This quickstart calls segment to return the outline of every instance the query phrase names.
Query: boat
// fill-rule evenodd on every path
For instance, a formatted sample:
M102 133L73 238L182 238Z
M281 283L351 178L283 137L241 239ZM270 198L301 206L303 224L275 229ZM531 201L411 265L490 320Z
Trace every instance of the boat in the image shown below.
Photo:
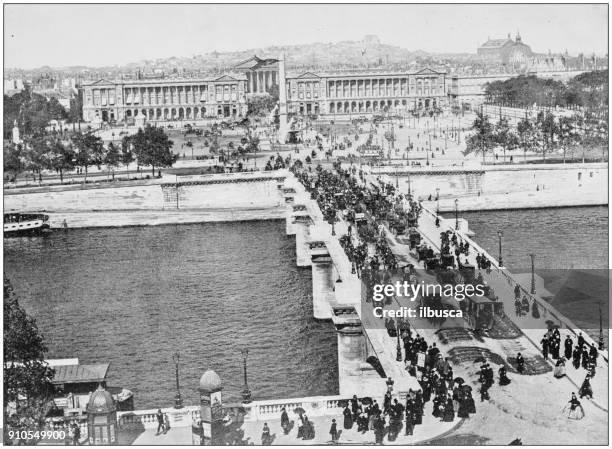
M39 235L48 231L50 227L49 222L49 215L41 214L4 213L4 237L11 237L35 235Z

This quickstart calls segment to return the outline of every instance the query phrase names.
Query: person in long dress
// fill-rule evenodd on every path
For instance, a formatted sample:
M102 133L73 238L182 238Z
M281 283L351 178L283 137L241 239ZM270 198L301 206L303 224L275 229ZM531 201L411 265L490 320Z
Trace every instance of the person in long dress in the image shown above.
M567 412L569 419L574 419L578 420L583 418L585 414L582 406L580 402L576 396L573 392L571 398L568 404L564 408L564 412Z
M349 410L348 405L344 408L343 414L344 416L343 428L347 430L351 429L353 425L352 413L350 409Z
M498 371L499 375L499 385L502 386L508 385L511 381L510 380L507 376L505 367L501 366Z
M453 404L452 397L448 397L448 398L445 405L443 415L443 421L446 422L452 422L454 419L454 409Z
M587 375L579 391L580 398L582 398L586 396L589 400L593 398L593 392L592 388L590 384L590 377L591 376Z
M285 408L283 406L281 416L281 428L282 428L285 435L287 435L290 429L290 421L287 413Z
M554 377L557 378L561 378L565 376L566 375L565 368L565 360L564 358L560 358L556 363L556 365L554 371Z

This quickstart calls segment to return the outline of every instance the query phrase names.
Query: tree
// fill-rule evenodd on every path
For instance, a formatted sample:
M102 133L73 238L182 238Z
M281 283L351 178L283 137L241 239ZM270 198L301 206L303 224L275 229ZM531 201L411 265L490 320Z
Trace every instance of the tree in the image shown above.
M25 170L25 164L23 158L23 144L18 144L10 143L4 145L3 152L3 168L5 174L10 173L12 174L12 179L14 179L21 173Z
M127 179L129 180L129 173L128 168L130 163L134 162L134 155L132 149L132 144L129 136L125 136L122 140L121 147L121 161L125 166Z
M46 168L59 172L61 184L63 181L63 172L72 170L75 166L76 160L75 159L76 154L71 142L65 141L56 136L54 136L47 139L48 152L46 154L47 163Z
M506 161L506 152L511 151L519 147L519 141L518 137L512 128L510 127L508 119L505 117L501 117L495 128L494 135L494 140L496 144L502 147L504 155L504 164Z
M494 146L493 131L493 127L489 120L489 117L481 112L477 112L472 128L475 132L466 139L466 149L464 154L477 153L481 153L483 158L483 164L484 162L486 153L490 151Z
M5 432L9 428L15 430L41 430L44 425L44 420L53 391L51 381L55 371L49 367L44 360L47 349L43 337L39 332L35 320L27 314L20 305L11 285L5 275L4 280L4 325L3 334L4 396L3 400L4 412Z
M104 155L104 163L107 167L108 171L112 171L112 178L114 182L114 168L118 167L121 161L122 155L117 146L112 142L108 144L106 153Z
M543 113L545 112L541 112L537 114L536 122L542 141L542 149L543 159L545 162L546 153L547 149L552 150L554 143L554 137L558 130L557 125L555 121L554 116L551 112Z
M98 166L102 165L104 156L104 148L102 139L90 132L83 134L78 132L72 135L72 140L76 149L76 165L84 168L85 172L84 182L87 182L88 167L96 165Z
M135 155L140 165L150 165L152 168L152 175L155 176L155 167L170 167L178 160L178 155L174 154L171 150L173 143L168 137L162 128L153 127L147 124L144 129L139 129L137 133L130 138L133 145Z
M517 129L519 137L519 142L524 152L524 158L526 162L526 154L527 150L532 148L534 136L534 127L531 121L526 117L517 123Z
M567 150L570 149L572 154L572 160L573 158L573 150L581 140L576 128L577 122L576 117L572 116L564 116L559 118L558 123L558 129L559 143L561 144L563 151L563 161L565 164Z

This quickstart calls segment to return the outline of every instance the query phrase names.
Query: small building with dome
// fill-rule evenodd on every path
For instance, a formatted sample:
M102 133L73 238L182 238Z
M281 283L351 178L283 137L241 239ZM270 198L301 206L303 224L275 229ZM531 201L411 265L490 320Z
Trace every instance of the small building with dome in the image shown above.
M86 407L88 423L88 436L90 445L118 445L117 410L117 406L110 392L99 385L98 389L93 392Z

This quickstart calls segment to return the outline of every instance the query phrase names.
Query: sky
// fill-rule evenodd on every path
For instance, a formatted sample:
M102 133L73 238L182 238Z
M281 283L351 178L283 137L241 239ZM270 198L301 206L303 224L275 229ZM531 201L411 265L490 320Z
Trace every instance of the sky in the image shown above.
M382 43L431 52L472 53L488 38L502 38L519 31L524 41L537 53L569 51L572 56L579 53L604 55L608 53L608 5L552 4L529 5L479 4L410 5L338 4L197 5L139 4L124 5L34 4L26 5L4 4L4 67L28 69L44 66L59 67L78 65L94 67L116 65L172 56L189 57L214 51L231 51L263 48L272 45L287 45L362 39L367 34L377 35Z

